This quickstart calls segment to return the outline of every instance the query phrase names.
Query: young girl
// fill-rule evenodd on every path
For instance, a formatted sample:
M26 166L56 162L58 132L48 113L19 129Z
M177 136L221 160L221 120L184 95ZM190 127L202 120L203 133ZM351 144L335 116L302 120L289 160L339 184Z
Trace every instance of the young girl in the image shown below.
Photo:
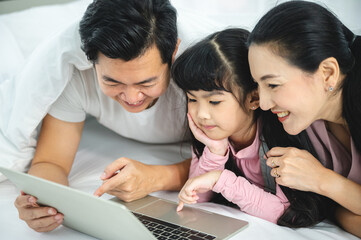
M291 1L279 5L272 9L261 19L252 32L249 39L249 56L250 68L254 79L259 85L260 103L263 110L270 110L278 116L285 130L290 134L297 134L306 129L309 137L319 157L314 157L306 152L291 148L273 148L266 155L270 157L268 164L275 168L271 174L279 176L276 181L281 185L305 191L315 192L330 198L339 204L335 216L338 223L346 230L361 238L361 104L361 37L354 34L329 11L318 4L305 1Z
M220 197L214 193L220 193L223 198L239 207L242 211L278 224L295 227L310 226L322 220L326 217L327 210L322 207L325 200L317 195L288 189L281 190L280 185L276 185L274 194L269 192L265 183L269 180L269 172L261 174L264 167L260 160L267 149L261 149L267 146L301 146L299 138L289 136L283 131L282 126L272 114L258 110L259 104L257 89L257 84L252 80L249 69L246 41L249 34L246 30L238 29L228 29L211 35L187 50L174 62L172 69L172 76L178 86L186 92L188 100L188 119L190 128L194 136L193 147L193 157L188 180L179 194L180 203L177 209L179 212L183 207L183 203L191 204ZM262 143L263 138L267 144Z

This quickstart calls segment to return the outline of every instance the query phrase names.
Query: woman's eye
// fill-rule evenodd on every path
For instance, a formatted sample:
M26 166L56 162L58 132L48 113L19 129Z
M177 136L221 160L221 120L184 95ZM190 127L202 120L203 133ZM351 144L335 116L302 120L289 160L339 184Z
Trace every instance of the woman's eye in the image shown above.
M217 105L221 102L219 101L210 101L210 104L215 105Z
M188 102L196 102L196 100L194 99L188 98Z
M268 84L268 88L269 86L272 90L273 89L279 86L279 85L272 84Z

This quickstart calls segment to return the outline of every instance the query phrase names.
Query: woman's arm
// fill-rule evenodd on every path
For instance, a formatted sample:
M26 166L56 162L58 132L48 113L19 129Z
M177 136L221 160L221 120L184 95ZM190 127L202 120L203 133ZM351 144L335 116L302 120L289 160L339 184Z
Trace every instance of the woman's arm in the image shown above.
M360 226L361 210L361 185L352 181L333 171L324 167L324 166L307 151L294 148L285 148L277 147L271 149L267 154L267 165L273 167L271 173L273 176L280 175L275 179L278 184L303 191L311 191L327 197L341 205L336 214L336 221L346 230L360 237L359 230L356 226Z
M350 233L360 238L361 238L361 216L353 213L341 206L340 206L336 209L335 218L335 219L340 226L345 230Z
M278 184L303 191L311 191L328 197L355 214L361 215L361 185L354 182L329 169L325 168L321 163L308 152L304 150L300 150L296 148L288 148L274 147L267 154L268 158L266 163L274 169L270 172L273 176L280 175L275 179Z
M315 184L315 192L321 195L329 197L354 214L361 216L361 185L354 182L329 169L324 168L322 172L319 176L318 184Z

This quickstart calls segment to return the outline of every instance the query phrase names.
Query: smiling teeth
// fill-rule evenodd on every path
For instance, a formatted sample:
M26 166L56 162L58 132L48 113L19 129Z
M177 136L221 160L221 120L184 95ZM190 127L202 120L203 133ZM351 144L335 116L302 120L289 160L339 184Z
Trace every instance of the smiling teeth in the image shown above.
M288 114L289 116L289 112L288 111L284 111L284 112L277 113L277 116L282 118L283 117L287 116Z
M141 101L142 103L142 100L134 103L127 103L130 105L136 105L140 103Z

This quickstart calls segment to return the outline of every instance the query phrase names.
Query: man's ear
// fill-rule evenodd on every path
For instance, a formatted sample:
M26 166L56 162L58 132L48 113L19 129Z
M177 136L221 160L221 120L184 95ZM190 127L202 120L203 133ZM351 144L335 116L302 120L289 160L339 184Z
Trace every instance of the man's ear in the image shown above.
M338 62L334 57L330 57L328 58L323 60L320 64L318 70L319 73L322 78L325 91L331 91L337 87L339 83L340 77L340 71Z
M176 46L172 56L172 63L174 63L175 57L177 53L179 45L181 41L179 38L178 38Z
M256 90L254 90L250 93L248 94L246 102L246 106L248 109L255 110L259 107L260 102L259 101L259 96L257 88Z

